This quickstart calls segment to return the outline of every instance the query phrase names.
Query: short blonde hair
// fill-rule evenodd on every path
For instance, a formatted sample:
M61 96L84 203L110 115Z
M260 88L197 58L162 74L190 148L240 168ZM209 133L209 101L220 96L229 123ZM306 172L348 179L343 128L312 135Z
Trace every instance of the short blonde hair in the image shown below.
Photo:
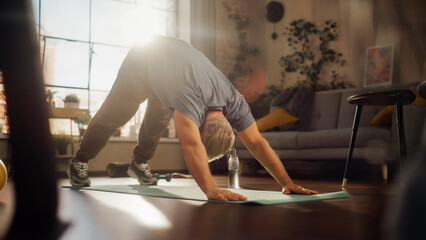
M235 137L234 132L231 126L227 120L224 116L215 116L205 120L200 130L200 134L202 142L206 148L207 154L209 161L212 161L222 156L230 150L233 146Z

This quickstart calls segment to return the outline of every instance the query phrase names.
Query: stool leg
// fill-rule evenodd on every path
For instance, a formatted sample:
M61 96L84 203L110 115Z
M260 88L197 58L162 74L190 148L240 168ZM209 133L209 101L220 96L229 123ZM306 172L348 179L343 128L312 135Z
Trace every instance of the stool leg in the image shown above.
M346 188L347 178L347 171L349 162L352 158L353 151L359 124L362 109L362 105L357 105L356 107L353 125L352 128L351 140L350 142L349 151L347 157L344 173L342 184L342 189L344 189Z
M382 163L381 165L382 173L382 177L384 182L387 182L388 178L388 167L386 163Z
M402 101L401 96L397 96L396 101L396 109L397 117L396 121L397 121L398 134L398 138L400 149L400 170L402 167L403 161L405 160L407 153L405 137L405 133L403 120L403 116Z

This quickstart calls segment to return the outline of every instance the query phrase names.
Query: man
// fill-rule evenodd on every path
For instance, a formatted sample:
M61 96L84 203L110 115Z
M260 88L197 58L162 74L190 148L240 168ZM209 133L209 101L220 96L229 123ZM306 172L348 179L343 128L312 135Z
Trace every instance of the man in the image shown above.
M199 186L209 199L228 201L247 200L244 196L219 188L215 183L208 168L208 161L218 158L231 149L234 141L234 129L247 147L258 160L273 176L283 188L283 193L315 194L315 191L305 189L293 183L280 160L263 137L259 133L248 105L242 96L219 70L201 53L186 42L174 38L157 36L146 43L137 45L130 50L120 69L116 80L104 103L89 124L74 159L68 165L68 175L73 186L90 186L90 180L87 175L88 161L96 156L117 128L126 123L135 113L142 102L148 99L148 104L145 116L139 132L138 143L133 150L133 159L128 170L129 177L137 178L140 184L145 185L156 184L156 179L152 177L147 161L152 158L160 138L172 116L174 120L177 133L188 169Z

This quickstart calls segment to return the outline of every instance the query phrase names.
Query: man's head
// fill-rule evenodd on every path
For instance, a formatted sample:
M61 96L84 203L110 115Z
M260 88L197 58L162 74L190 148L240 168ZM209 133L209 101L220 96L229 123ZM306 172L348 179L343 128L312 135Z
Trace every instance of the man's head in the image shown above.
M204 122L200 129L200 133L202 142L206 148L207 154L209 161L214 160L222 156L229 151L232 147L234 143L235 136L233 130L231 126L227 120L220 111L212 111L207 113Z

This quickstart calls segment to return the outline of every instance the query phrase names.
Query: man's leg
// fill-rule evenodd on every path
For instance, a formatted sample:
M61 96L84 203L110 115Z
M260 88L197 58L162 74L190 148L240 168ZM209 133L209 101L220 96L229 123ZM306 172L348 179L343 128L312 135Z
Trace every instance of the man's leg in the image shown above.
M129 54L126 58L121 67L113 87L106 99L97 113L90 122L81 142L80 147L77 151L74 159L68 163L67 174L69 176L71 184L78 187L85 186L90 186L90 180L88 176L88 161L96 156L105 145L111 136L117 129L131 119L137 110L140 104L149 96L150 90L144 83L145 77L143 69L144 65L139 63L135 58L135 54Z
M97 113L90 122L85 132L81 142L80 147L76 154L76 159L79 161L86 162L96 156L102 149L117 129L129 121L135 114L140 104L140 102L133 99L129 99L127 94L112 93L111 93Z
M135 147L133 151L133 159L138 163L145 163L153 157L161 136L165 130L166 130L171 118L160 101L154 96L150 96L148 100L148 104L146 112L139 132L138 139L138 143Z
M151 90L143 82L143 75L137 73L135 63L129 61L129 55L121 67L113 87L99 110L90 122L85 132L78 150L75 157L77 161L86 162L95 157L102 149L117 129L129 121L134 115L138 109L140 104L147 99Z
M133 160L131 163L127 172L129 176L136 178L141 185L156 185L158 180L152 176L149 166L147 163L153 156L157 147L160 138L170 121L170 117L159 100L154 96L149 96L148 100L148 104L144 119L139 132L138 143L135 147L133 153Z

